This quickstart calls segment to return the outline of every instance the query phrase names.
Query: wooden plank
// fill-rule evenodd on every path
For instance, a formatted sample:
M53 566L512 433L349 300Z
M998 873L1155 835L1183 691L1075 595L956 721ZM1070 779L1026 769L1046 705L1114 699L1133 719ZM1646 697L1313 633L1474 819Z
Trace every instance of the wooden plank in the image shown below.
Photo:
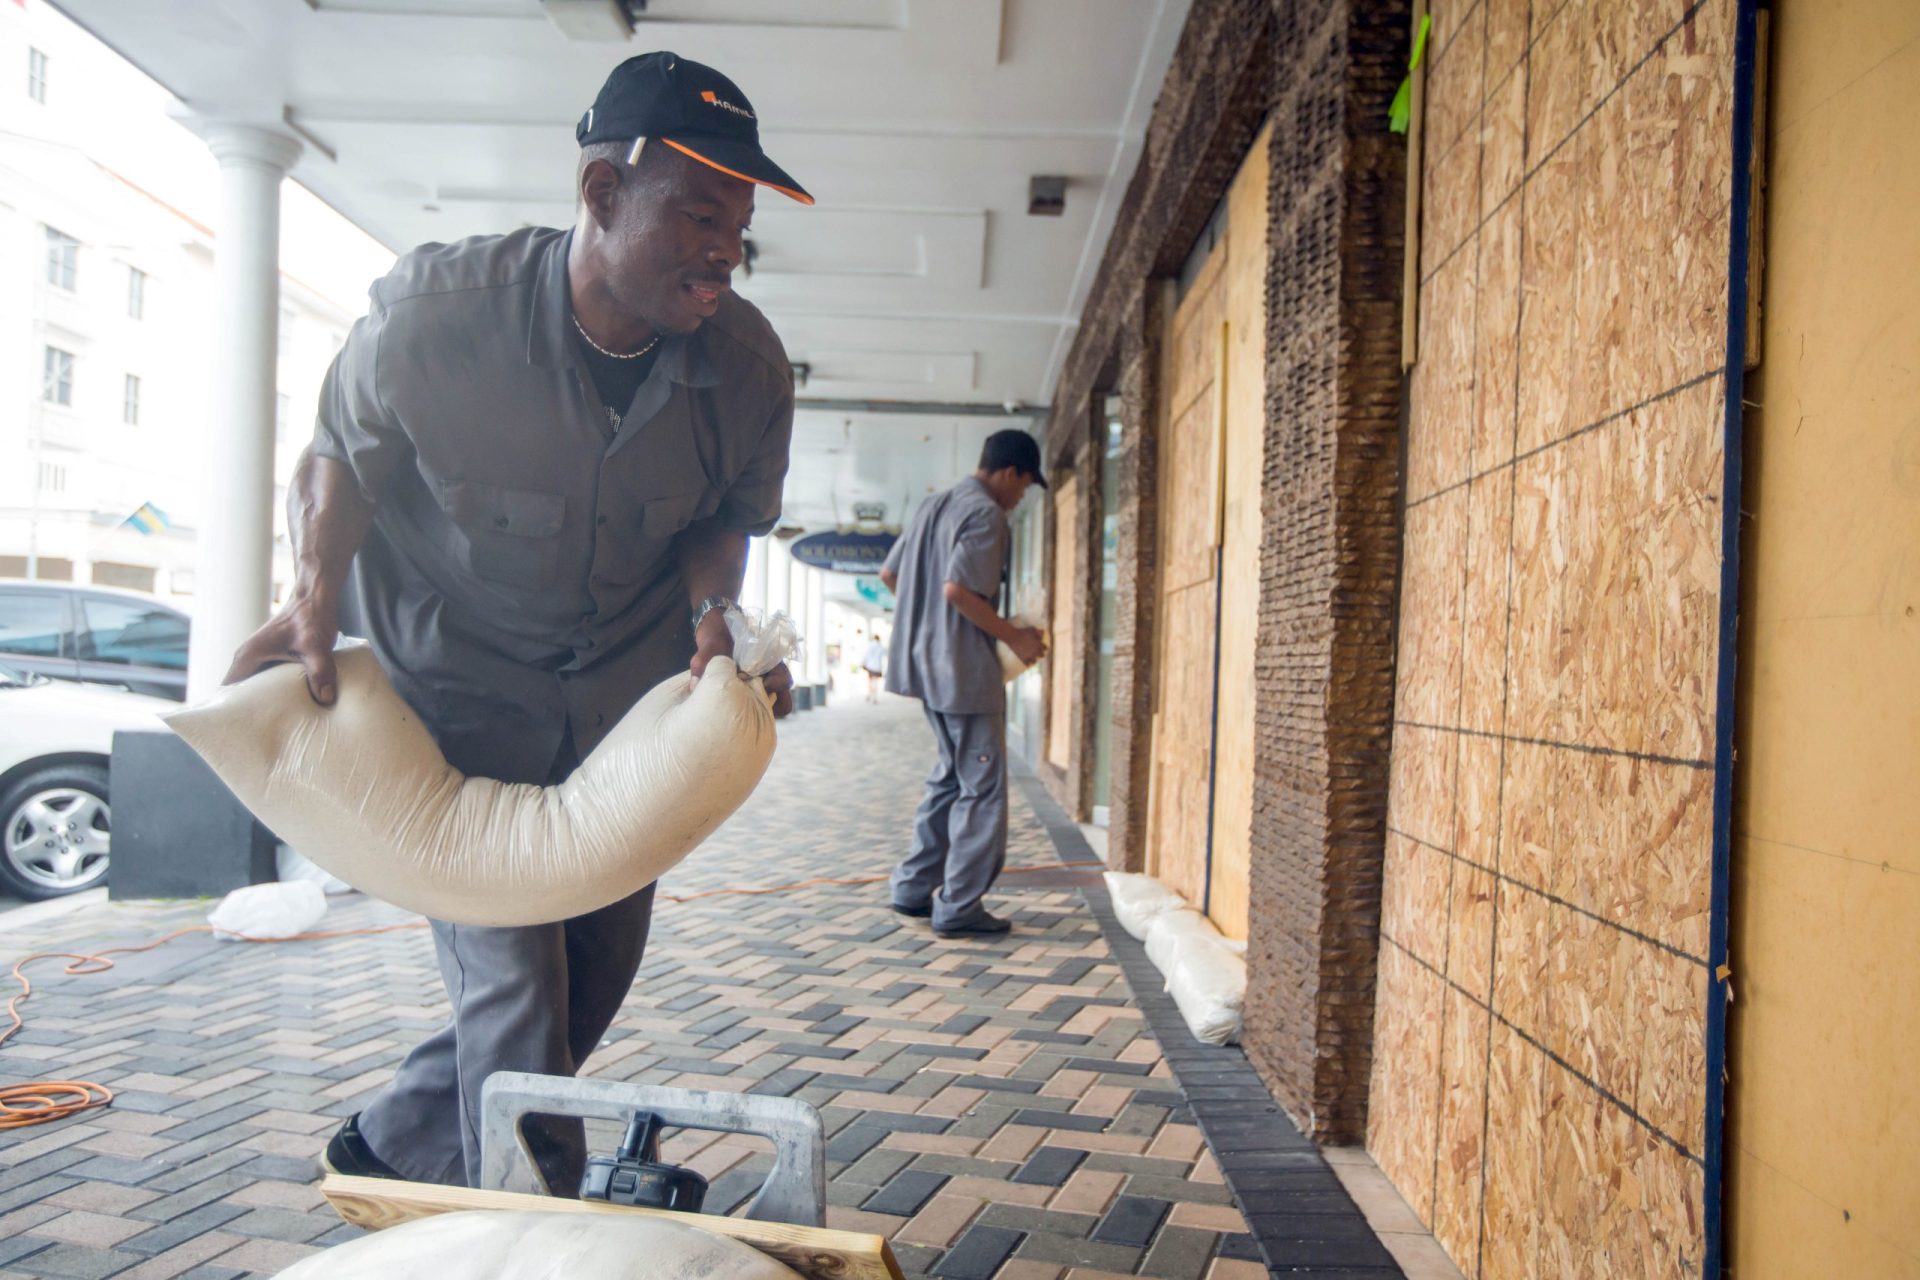
M1155 786L1154 874L1197 906L1205 893L1209 758L1212 723L1214 587L1209 582L1171 593L1162 600L1161 615L1170 657L1161 672L1166 701L1157 720L1154 752Z
M1215 594L1215 545L1219 491L1220 322L1226 255L1224 244L1215 246L1171 318L1163 348L1163 384L1167 390L1159 434L1159 622L1156 628L1155 701L1147 870L1198 905L1206 893L1208 777L1211 760Z
M1271 124L1258 135L1228 193L1227 253L1222 284L1221 409L1219 540L1218 694L1214 733L1212 852L1208 899L1209 916L1227 938L1246 939L1248 926L1256 741L1254 686L1264 529L1262 507L1266 417L1266 288L1269 254L1267 232L1269 156Z
M1079 709L1075 693L1082 657L1077 629L1073 590L1083 576L1078 570L1082 560L1083 533L1076 474L1067 472L1053 479L1054 522L1049 673L1050 690L1047 761L1063 770L1069 769Z
M368 1230L378 1230L437 1214L475 1210L517 1210L556 1213L644 1214L672 1220L744 1242L775 1258L811 1280L905 1280L887 1241L878 1235L820 1228L802 1227L715 1215L691 1214L587 1201L391 1180L329 1175L320 1184L324 1195L345 1221Z

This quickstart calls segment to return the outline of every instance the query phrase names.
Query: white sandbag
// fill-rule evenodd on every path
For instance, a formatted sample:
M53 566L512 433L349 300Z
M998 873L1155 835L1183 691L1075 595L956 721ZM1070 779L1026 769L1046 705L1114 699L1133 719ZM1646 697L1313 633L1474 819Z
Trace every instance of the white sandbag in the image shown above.
M775 723L760 679L742 677L731 658L715 657L695 688L684 671L660 684L635 705L565 782L551 788L466 777L447 763L428 731L387 680L371 650L361 646L337 651L337 700L331 708L313 702L299 665L275 666L165 719L264 824L313 862L371 895L435 918L476 925L523 925L570 918L612 903L646 886L679 862L742 804L764 774L775 745Z
M1010 682L1018 678L1031 668L1032 664L1026 663L1003 641L995 641L996 654L1002 671L1003 681ZM1023 628L1040 626L1027 614L1018 614L1009 620L1017 627Z
M216 940L235 941L288 938L311 931L320 923L328 910L322 885L309 879L248 886L229 892L215 907L207 919Z
M1116 917L1127 932L1137 939L1145 939L1152 921L1164 912L1186 907L1187 903L1182 896L1153 876L1133 873L1105 872L1104 877Z
M1165 911L1153 920L1146 937L1146 953L1163 975L1168 989L1194 1037L1207 1044L1224 1045L1239 1040L1246 982L1245 943L1228 940L1198 910L1184 908Z
M641 1214L514 1211L463 1211L417 1219L351 1240L307 1257L277 1275L279 1280L722 1280L800 1280L791 1268L745 1243L677 1221Z

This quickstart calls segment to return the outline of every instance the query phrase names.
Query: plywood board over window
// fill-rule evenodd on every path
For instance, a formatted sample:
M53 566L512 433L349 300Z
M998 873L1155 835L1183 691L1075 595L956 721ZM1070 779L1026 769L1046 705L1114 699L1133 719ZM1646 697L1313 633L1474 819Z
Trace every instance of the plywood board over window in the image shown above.
M1736 272L1736 57L1737 0L1577 2L1564 5L1436 3L1425 93L1418 361L1411 374L1398 665L1368 1147L1468 1276L1700 1276L1712 1266L1717 1092L1706 1057L1714 1006L1715 791L1722 786L1725 470Z
M1079 712L1074 693L1083 656L1075 622L1074 591L1079 580L1083 546L1077 477L1069 472L1052 478L1053 532L1049 642L1050 646L1047 761L1063 771L1070 767Z
M1225 227L1176 309L1164 347L1160 520L1161 571L1149 869L1207 912L1227 937L1247 937L1254 742L1254 651L1258 624L1265 389L1268 155L1271 129L1261 131L1227 193Z

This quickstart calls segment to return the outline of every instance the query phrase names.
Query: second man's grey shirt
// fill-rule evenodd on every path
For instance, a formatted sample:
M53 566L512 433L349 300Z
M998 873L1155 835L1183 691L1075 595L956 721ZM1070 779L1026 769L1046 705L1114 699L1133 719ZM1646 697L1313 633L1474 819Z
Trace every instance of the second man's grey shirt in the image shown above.
M929 710L955 714L998 713L1005 708L1004 684L993 638L966 618L943 595L949 581L996 603L1007 566L1010 535L1006 512L977 477L968 477L948 490L923 502L887 558L886 567L896 574L896 612L885 682L887 691L920 699Z
M465 772L515 781L542 782L568 732L583 757L649 688L687 666L694 650L687 594L672 541L689 524L707 519L752 535L768 532L779 515L794 413L791 369L777 335L751 303L723 293L718 313L690 335L664 338L654 367L613 433L575 339L567 264L572 232L536 229L412 250L373 288L370 313L357 323L323 385L313 452L348 465L375 506L375 523L359 552L341 619L344 632L369 638L396 688L424 719L451 763Z

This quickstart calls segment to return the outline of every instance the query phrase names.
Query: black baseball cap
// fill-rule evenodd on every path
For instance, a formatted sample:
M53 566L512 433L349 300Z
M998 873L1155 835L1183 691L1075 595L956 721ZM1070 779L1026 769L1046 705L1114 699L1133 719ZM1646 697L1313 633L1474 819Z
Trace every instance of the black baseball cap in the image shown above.
M1049 486L1041 471L1041 455L1039 445L1029 433L1018 429L1006 429L990 435L984 443L979 464L981 470L990 473L1011 466L1032 478L1033 482L1045 489Z
M750 102L735 83L716 70L664 50L628 58L613 70L576 128L576 139L581 147L600 142L640 140L658 141L731 176L775 190L811 206L815 199L760 149L757 121Z

